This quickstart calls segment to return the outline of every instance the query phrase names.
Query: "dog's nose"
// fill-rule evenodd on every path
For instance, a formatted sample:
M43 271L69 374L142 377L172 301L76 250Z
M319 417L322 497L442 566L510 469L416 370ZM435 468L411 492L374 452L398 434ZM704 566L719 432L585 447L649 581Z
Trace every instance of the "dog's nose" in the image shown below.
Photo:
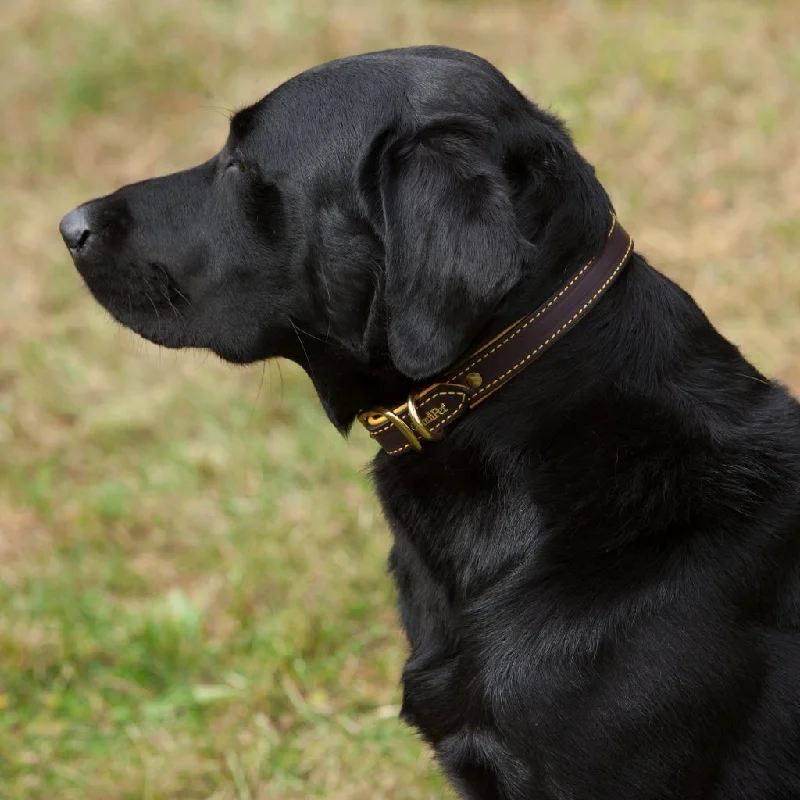
M59 229L63 239L68 248L72 251L79 251L86 243L92 233L89 223L88 216L85 207L81 206L73 210L63 217L60 223Z

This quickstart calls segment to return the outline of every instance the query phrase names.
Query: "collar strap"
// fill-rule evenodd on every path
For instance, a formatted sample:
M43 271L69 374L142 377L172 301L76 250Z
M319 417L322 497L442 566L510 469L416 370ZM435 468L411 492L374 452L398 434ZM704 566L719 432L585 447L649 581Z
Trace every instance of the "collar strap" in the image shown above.
M410 396L406 402L393 409L381 408L359 414L358 419L387 453L393 455L413 450L421 451L423 442L442 439L445 428L467 411L476 407L519 373L566 333L592 308L621 272L632 251L633 243L630 237L614 218L604 249L597 257L584 266L536 311L512 324L460 363L446 378Z

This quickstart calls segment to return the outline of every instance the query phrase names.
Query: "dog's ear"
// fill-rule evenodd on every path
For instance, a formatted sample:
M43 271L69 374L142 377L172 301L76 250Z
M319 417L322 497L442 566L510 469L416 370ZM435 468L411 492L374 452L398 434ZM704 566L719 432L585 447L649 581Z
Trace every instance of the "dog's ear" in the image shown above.
M488 126L470 118L456 117L432 122L410 136L397 136L385 144L380 160L380 191L384 217L385 271L384 294L389 355L397 368L411 379L422 379L437 374L459 359L499 302L519 280L528 246L519 232L506 179L490 155L491 132Z

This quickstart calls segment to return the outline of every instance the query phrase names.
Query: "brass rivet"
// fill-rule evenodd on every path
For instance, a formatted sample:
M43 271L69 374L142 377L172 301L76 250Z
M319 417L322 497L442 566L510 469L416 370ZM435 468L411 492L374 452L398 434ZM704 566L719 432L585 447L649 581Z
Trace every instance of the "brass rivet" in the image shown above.
M466 379L467 383L471 388L476 389L482 385L483 381L482 377L479 373L475 372L471 372L466 375Z

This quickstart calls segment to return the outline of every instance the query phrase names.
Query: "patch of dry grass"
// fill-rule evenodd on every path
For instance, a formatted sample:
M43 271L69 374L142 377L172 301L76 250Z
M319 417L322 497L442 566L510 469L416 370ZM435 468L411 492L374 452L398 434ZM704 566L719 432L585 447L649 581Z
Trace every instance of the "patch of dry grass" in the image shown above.
M199 0L190 8L176 0L6 0L0 20L1 115L0 276L0 693L0 782L8 798L345 798L450 796L420 745L395 719L403 646L383 565L389 538L361 470L372 449L360 434L344 444L327 424L305 379L289 365L235 370L199 354L160 352L115 327L82 288L57 236L57 220L73 204L125 182L199 162L215 150L226 136L226 110L252 101L291 75L322 60L369 49L433 41L464 47L490 58L535 99L564 116L611 191L621 217L651 260L696 295L715 323L766 371L800 387L800 273L795 265L800 241L800 50L800 17L793 2L729 0L634 2L462 2L322 0Z

